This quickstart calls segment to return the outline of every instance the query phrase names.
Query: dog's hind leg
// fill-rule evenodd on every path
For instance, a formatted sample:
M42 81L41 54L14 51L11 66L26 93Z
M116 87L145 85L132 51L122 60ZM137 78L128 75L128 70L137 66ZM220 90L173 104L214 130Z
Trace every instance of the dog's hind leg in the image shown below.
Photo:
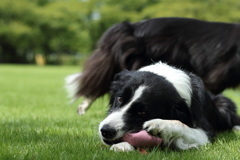
M78 73L70 75L65 78L65 87L68 93L68 97L72 98L71 102L73 102L77 100L80 96L78 94L80 86L80 79L82 75L82 73ZM84 98L81 104L79 104L77 111L78 114L81 115L85 114L86 110L90 107L92 103L95 99L96 98L92 98L84 97Z
M238 131L240 131L240 116L237 116L236 119L236 123L233 127L233 130Z
M94 100L95 99L88 98L84 98L82 102L80 103L82 104L79 104L77 111L78 114L81 115L85 114L86 110L90 108L91 105Z
M237 114L237 108L233 101L226 97L220 94L221 95L213 96L212 97L213 101L216 106L218 110L217 119L217 129L220 131L229 130L233 129L236 130L240 130L240 118Z

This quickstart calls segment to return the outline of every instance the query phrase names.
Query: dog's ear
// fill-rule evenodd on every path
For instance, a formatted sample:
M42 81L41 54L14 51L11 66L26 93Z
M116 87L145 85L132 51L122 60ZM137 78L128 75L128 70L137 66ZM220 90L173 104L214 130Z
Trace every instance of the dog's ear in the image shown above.
M127 74L127 73L131 72L129 71L125 69L125 70L122 71L114 76L114 81L117 81L123 79L123 76L124 78Z
M128 79L132 76L131 75L132 72L127 70L123 70L123 71L115 75L114 80L114 82L113 80L110 87L110 91L111 95L112 95L119 91L124 85L127 80L130 80Z

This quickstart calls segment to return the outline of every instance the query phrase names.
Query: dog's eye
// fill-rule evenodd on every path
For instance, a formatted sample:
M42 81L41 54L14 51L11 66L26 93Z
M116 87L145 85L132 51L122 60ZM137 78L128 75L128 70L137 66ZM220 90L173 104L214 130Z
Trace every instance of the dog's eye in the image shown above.
M121 97L117 97L118 104L121 104L123 100L123 98Z

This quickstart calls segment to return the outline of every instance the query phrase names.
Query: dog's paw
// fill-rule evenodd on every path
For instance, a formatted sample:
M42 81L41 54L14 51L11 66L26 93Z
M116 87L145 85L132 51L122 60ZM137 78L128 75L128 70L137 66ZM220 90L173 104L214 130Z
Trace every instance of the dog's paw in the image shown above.
M234 125L232 129L236 131L240 131L240 126L238 125L235 126Z
M153 119L155 120L151 120L144 123L143 127L144 131L145 129L147 133L153 136L161 137L159 136L161 136L160 134L162 130L162 126L163 127L161 124L162 120L160 119Z
M163 140L167 141L173 137L183 136L181 135L183 135L181 127L185 125L179 121L175 120L170 120L154 119L155 120L151 120L144 123L143 127L148 133L149 134L153 136L162 138Z
M85 114L85 110L83 106L82 105L81 103L78 107L77 111L78 115L84 115Z
M79 115L84 115L86 111L91 105L91 104L93 101L93 99L89 98L85 98L82 102L78 107L77 112Z
M118 143L111 146L110 150L112 150L118 152L124 152L133 151L134 149L133 145L132 147L128 142L120 142L122 143Z

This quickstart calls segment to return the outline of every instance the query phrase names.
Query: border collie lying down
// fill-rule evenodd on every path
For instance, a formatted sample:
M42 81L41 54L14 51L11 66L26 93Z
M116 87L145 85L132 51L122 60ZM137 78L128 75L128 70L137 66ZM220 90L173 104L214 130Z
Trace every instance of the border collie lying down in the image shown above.
M108 92L110 84L113 79L115 74L125 69L132 70L136 70L143 66L159 61L166 62L171 65L187 70L196 74L201 77L207 89L215 94L221 93L225 88L236 87L240 82L240 24L229 23L207 22L193 19L179 18L156 18L134 23L124 22L114 25L104 33L99 42L98 47L87 61L81 76L76 75L74 84L77 88L73 90L69 90L70 94L75 100L82 96L86 98L78 109L78 114L84 114L86 109L89 107L92 101ZM68 85L73 84L68 81Z
M110 107L108 115L99 125L99 130L100 136L103 142L110 145L114 144L111 149L118 151L118 150L127 151L134 149L129 143L125 142L117 143L119 139L127 133L137 132L143 129L147 131L150 135L160 137L165 145L174 147L181 150L198 147L207 143L213 138L215 134L221 131L230 130L234 128L239 129L240 119L236 112L235 104L229 99L221 95L210 95L204 88L204 86L200 78L193 74L179 69L174 68L166 64L160 62L153 65L144 67L137 71L128 71L126 70L116 75L111 87L111 92Z

